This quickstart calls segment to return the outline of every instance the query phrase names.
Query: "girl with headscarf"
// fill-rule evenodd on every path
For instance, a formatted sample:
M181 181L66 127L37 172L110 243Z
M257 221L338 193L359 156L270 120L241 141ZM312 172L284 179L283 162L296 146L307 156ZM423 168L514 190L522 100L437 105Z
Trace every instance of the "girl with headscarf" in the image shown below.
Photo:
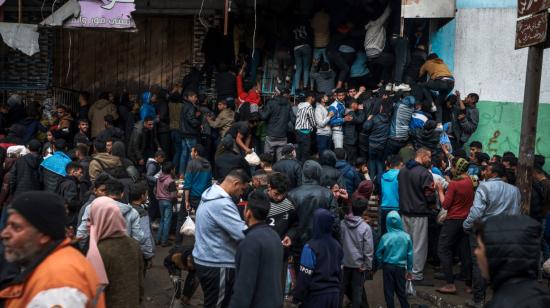
M107 197L99 197L93 201L91 205L89 222L90 232L90 242L87 257L97 272L101 284L105 285L106 307L139 307L141 300L141 289L143 261L139 243L126 235L126 224L120 210L115 201Z

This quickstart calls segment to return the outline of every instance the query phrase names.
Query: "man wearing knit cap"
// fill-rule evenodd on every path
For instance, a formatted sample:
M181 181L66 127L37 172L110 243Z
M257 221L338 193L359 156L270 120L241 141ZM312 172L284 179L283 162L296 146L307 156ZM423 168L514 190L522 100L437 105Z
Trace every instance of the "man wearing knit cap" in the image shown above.
M7 224L0 234L2 241L6 261L16 264L20 270L16 277L0 286L0 301L4 302L4 307L26 307L30 306L53 307L105 307L104 300L95 271L82 254L70 245L70 239L65 236L66 211L63 199L53 193L40 191L31 191L22 194L15 198L8 210L8 219Z

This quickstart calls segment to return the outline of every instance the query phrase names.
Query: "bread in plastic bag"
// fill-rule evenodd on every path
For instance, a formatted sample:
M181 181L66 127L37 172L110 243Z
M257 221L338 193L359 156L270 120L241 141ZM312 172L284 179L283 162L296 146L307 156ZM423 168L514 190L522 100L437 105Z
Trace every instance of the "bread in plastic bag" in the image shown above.
M195 224L190 215L188 215L180 230L180 234L181 234L188 236L194 236L195 234Z
M249 165L253 166L257 166L260 165L260 159L258 155L254 152L251 153L245 156L245 160L247 161Z
M406 295L410 297L415 297L416 295L416 290L413 284L412 280L407 280L406 283Z

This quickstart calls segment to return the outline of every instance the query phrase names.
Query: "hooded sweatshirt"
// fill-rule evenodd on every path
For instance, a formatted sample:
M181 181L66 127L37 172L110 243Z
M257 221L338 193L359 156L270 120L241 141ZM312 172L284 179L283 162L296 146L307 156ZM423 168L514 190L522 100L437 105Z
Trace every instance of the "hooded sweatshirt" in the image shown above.
M171 201L177 199L177 191L176 187L175 182L172 177L171 174L161 173L158 178L155 190L155 195L158 200L164 200Z
M488 263L491 285L494 290L492 300L485 306L490 308L505 307L550 307L550 290L537 282L537 277L539 266L540 241L541 225L528 216L516 216L500 215L489 218L485 223L482 237L485 245L485 250Z
M197 210L196 217L195 245L193 251L194 262L203 266L223 268L235 268L235 255L239 241L243 240L246 235L242 232L247 229L245 224L240 217L237 207L229 194L223 190L221 186L215 184L205 191L202 196L201 203Z
M381 180L381 191L382 195L380 207L384 210L399 210L399 190L398 177L400 170L398 169L391 169L384 173Z
M388 232L381 237L375 256L378 261L384 264L389 264L406 268L408 272L412 272L413 258L413 254L412 241L410 235L403 231L402 221L399 215L396 211L392 211L387 215L386 222Z
M272 99L268 101L265 105L263 109L260 113L262 120L266 122L266 135L270 137L286 138L289 128L289 123L295 121L294 114L292 111L291 105L288 99L282 96L277 96Z
M371 270L374 250L372 231L369 225L359 216L350 216L352 215L344 217L346 218L340 223L341 239L344 254L343 261L343 266L351 268L358 268L366 270Z
M212 185L212 169L210 164L208 160L199 157L190 161L187 167L185 175L184 188L186 190L190 190L190 197L200 198L203 192Z
M309 297L318 295L333 294L338 294L340 291L340 285L342 278L341 267L343 256L343 251L341 246L331 235L334 218L333 214L325 209L318 209L314 211L313 220L313 238L304 246L300 260L300 268L294 293L294 298L301 302L307 303Z

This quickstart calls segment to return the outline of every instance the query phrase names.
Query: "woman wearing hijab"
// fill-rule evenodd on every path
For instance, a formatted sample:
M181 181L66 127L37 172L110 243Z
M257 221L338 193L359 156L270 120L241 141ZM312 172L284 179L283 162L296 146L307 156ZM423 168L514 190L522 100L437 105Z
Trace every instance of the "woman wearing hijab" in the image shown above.
M141 300L141 289L143 261L141 251L138 242L127 236L125 221L115 201L107 197L99 197L92 202L90 213L90 243L87 258L92 264L105 288L106 307L139 307Z

